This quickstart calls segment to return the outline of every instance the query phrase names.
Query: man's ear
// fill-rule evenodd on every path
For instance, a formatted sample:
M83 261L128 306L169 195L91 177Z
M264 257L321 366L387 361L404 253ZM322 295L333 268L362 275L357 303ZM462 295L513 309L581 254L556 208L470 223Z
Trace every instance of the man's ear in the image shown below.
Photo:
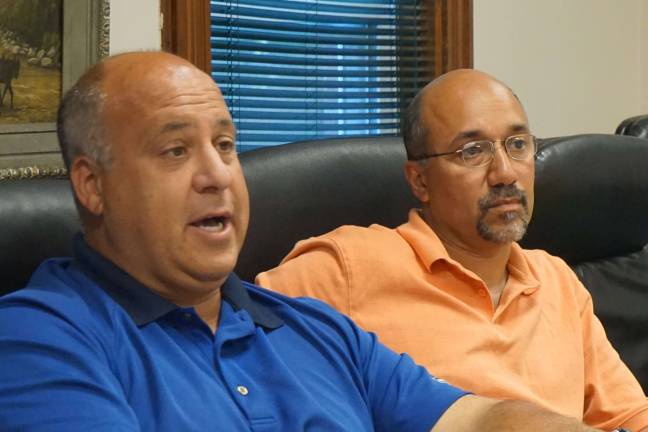
M100 216L103 212L103 200L101 180L102 168L93 160L86 156L79 156L74 160L70 169L70 179L78 202L90 213L95 216Z
M425 165L424 165L417 161L406 161L404 167L404 171L406 179L414 196L422 203L428 202L429 198L427 182L425 175Z

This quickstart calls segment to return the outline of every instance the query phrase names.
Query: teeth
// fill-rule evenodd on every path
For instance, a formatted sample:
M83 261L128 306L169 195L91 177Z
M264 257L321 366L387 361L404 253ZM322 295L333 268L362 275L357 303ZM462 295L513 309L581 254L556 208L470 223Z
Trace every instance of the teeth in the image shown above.
M222 231L224 229L225 225L221 219L217 218L211 218L202 221L198 224L199 228L203 229L207 231L216 232Z

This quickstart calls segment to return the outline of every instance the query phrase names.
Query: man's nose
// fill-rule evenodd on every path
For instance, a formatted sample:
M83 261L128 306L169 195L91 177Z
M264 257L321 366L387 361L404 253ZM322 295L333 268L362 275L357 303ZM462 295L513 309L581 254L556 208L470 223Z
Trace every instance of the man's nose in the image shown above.
M495 186L501 184L507 185L515 183L518 179L517 174L513 166L513 162L509 156L502 142L497 142L494 150L493 159L488 168L488 182L490 186Z
M193 184L195 189L199 192L204 192L210 189L217 190L224 190L231 184L232 178L231 168L228 164L224 162L222 156L216 148L210 143L204 146L204 150L197 155L196 168L193 178Z

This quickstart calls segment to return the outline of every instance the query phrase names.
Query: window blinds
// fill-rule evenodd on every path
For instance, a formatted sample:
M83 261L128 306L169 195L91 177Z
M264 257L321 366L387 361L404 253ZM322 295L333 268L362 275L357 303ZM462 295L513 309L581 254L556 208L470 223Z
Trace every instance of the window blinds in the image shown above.
M422 0L231 0L227 1L211 1L211 29L212 75L222 90L238 129L240 150L295 141L350 136L395 135L399 133L400 111L420 87L429 81L434 67L431 51L433 30Z

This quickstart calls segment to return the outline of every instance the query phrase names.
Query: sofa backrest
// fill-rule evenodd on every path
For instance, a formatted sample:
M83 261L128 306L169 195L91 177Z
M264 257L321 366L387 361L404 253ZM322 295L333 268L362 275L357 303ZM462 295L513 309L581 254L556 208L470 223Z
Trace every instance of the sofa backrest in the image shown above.
M37 266L46 258L60 256L70 256L72 252L72 237L79 230L80 226L72 195L69 180L61 178L39 178L36 179L0 180L0 276L0 295L16 290L24 286Z
M628 118L624 120L620 123L615 131L616 134L633 136L641 138L648 139L648 114L644 114Z
M405 154L401 139L394 137L369 138L338 139L300 142L243 153L241 158L250 191L251 214L248 236L237 265L237 273L245 280L253 280L257 273L276 266L298 240L322 234L344 224L365 225L376 223L394 227L407 220L407 210L416 205L406 183L402 170Z
M564 258L575 270L592 294L596 311L604 325L612 342L647 390L648 386L648 269L648 194L648 141L639 138L615 135L579 135L542 140L536 162L535 208L533 218L523 245L528 248L539 248ZM243 153L240 157L250 190L251 218L248 235L235 271L244 279L252 280L257 272L276 266L297 240L324 233L342 224L367 225L377 223L394 227L405 221L408 209L416 205L405 182L402 169L406 157L399 137L341 139L295 143ZM71 238L79 226L68 181L63 179L0 180L0 272L3 276L0 294L23 287L35 267L46 257L71 254Z

